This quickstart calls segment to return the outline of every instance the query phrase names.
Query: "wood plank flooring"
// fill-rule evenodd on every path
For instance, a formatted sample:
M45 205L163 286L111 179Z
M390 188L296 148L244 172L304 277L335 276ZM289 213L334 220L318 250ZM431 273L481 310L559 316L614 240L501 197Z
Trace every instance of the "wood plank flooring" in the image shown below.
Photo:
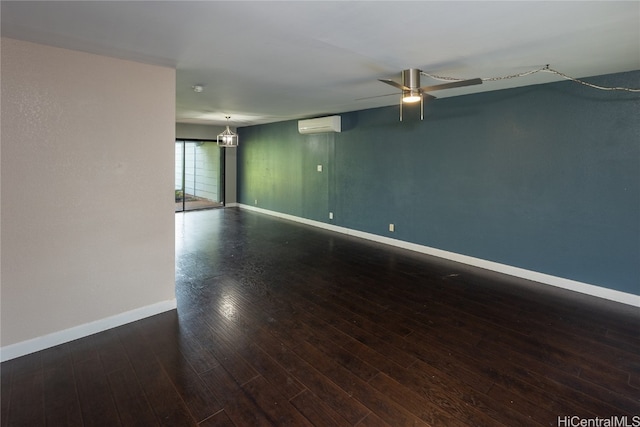
M155 426L568 426L583 419L606 418L640 423L640 383L640 313L635 308L529 282L237 209L225 209L176 214L176 283L179 309L1 364L1 426Z

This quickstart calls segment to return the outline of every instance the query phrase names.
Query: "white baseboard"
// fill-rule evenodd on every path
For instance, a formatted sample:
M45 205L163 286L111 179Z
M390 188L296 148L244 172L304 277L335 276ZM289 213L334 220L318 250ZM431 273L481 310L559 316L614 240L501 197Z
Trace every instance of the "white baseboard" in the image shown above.
M325 229L336 232L422 253L504 274L597 297L633 306L640 307L640 295L631 294L599 286L576 281L494 262L472 257L391 238L316 221L268 210L245 204L236 204L241 208Z
M6 346L0 348L0 361L2 362L52 347L97 333L151 316L177 308L177 299L173 299L149 305L102 319L60 331Z

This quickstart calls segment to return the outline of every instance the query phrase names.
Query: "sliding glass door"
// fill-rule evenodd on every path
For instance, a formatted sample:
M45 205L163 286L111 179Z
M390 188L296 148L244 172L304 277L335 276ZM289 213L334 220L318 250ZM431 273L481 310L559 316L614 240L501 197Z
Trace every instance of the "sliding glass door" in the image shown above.
M223 192L224 186L223 178L224 174L224 149L219 147L215 141L183 140L177 140L175 146L175 212L220 207L224 206L224 196Z

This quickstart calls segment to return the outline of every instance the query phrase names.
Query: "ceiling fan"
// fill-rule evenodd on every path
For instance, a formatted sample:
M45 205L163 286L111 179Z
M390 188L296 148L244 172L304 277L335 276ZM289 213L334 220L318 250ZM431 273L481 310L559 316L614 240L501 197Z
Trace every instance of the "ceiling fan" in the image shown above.
M421 102L421 121L423 118L424 98L435 99L435 97L425 92L481 84L482 80L479 78L464 80L454 81L447 83L429 86L420 87L420 78L421 70L412 68L403 70L401 73L402 84L389 79L380 79L378 80L401 90L402 94L400 105L400 121L402 121L402 103L410 103Z

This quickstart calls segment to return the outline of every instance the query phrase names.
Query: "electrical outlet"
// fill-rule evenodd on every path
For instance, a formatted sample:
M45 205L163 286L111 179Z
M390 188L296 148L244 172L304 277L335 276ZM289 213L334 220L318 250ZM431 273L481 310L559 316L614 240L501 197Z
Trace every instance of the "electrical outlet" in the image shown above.
M321 165L317 165L317 170L318 172L322 172L323 168L323 166Z
M393 224L389 224L389 230L390 232L394 232L395 230L395 225Z
M333 212L329 212L329 219L332 220L333 218Z
M254 204L257 205L258 205L258 201L256 198Z

